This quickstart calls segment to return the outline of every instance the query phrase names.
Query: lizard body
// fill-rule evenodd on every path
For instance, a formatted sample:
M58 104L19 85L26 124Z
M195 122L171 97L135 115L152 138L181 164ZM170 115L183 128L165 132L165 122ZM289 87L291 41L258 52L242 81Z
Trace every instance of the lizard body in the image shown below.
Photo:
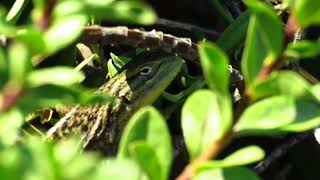
M150 105L157 99L178 73L182 65L182 59L174 55L161 52L145 52L138 56L123 67L121 71L113 78L104 84L98 89L98 93L110 95L114 97L114 102L102 105L80 106L75 106L53 127L47 133L46 138L60 139L71 134L79 134L82 140L83 147L100 151L107 155L115 154L120 138L121 134L131 115L143 106Z

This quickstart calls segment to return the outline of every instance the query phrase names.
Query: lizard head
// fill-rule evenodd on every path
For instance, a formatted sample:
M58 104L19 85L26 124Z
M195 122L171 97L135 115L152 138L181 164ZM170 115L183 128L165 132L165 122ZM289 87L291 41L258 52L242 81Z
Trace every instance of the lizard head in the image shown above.
M119 74L109 81L110 88L106 88L108 92L107 93L121 99L125 103L130 104L132 108L132 106L139 107L145 105L149 105L153 103L160 95L180 71L183 61L180 57L175 56L174 54L155 51L148 51L143 53L142 53L133 59L120 70Z

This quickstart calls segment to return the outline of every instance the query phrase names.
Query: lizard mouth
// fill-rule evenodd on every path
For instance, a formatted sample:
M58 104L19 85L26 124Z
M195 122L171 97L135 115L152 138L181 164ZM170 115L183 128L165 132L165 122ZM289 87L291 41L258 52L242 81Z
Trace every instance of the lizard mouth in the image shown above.
M122 96L120 97L123 102L127 104L131 104L132 103L126 96Z

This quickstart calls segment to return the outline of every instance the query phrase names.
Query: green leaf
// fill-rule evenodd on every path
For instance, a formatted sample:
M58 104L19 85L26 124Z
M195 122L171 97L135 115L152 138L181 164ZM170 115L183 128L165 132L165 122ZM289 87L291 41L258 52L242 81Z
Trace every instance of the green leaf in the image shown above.
M158 179L167 179L169 173L172 157L171 141L168 129L164 120L160 113L151 107L145 107L140 110L131 118L122 135L118 153L117 155L119 158L124 157L131 157L129 150L132 143L141 142L147 143L155 152L157 158L159 162L161 169L161 175Z
M79 104L85 105L87 104L108 103L113 99L109 96L95 93L93 91L76 86L73 87L53 85L45 85L37 87L28 89L24 93L24 97L18 102L18 106L22 109L28 113L46 107L54 107L58 105Z
M23 116L21 112L17 109L15 108L11 108L8 112L2 113L0 115L0 146L3 145L11 145L15 144L19 137L19 129L21 126L23 122Z
M246 39L244 51L242 57L241 63L241 67L245 82L248 87L254 82L257 76L263 67L264 61L267 55L267 50L264 45L262 39L262 37L257 27L257 18L256 16L252 16L250 20L250 21L247 34L247 39Z
M146 173L150 179L151 180L161 180L162 173L161 171L162 169L155 151L150 145L142 141L140 142L132 143L130 146L130 153L142 168Z
M314 85L311 89L312 94L315 96L318 101L320 101L320 83L318 83Z
M73 68L65 67L54 67L50 68L46 68L32 71L26 78L27 82L30 87L34 87L47 84L62 85L70 85L75 84L81 82L84 78L84 76L81 72L77 71L73 71L75 70Z
M96 54L93 54L91 55L85 59L78 65L74 68L74 71L79 71L88 64L88 63L94 61L92 60L96 60L100 57Z
M25 76L31 71L32 67L29 57L29 53L24 45L19 43L15 43L10 47L9 52L9 75L11 80L18 83L23 83L25 79Z
M258 82L252 86L251 91L250 97L254 100L270 96L279 95L288 95L293 96L299 98L312 97L312 95L310 91L311 85L304 79L301 76L294 72L290 71L279 71L273 73L269 76L263 80Z
M2 89L5 84L5 83L8 79L8 63L3 50L0 46L0 90Z
M217 15L223 19L228 23L232 23L233 22L233 18L231 14L224 8L218 0L210 0L210 1L213 6L214 10L217 14Z
M28 49L30 53L30 56L34 56L33 55L45 53L46 49L46 45L44 41L43 34L43 33L36 29L32 27L27 27L27 28L19 30L17 33L15 38L20 41L24 43Z
M113 66L113 62L112 59L109 59L107 64L108 70L108 74L110 78L113 78L118 72L118 71L114 65Z
M47 53L51 54L65 47L70 44L77 39L80 35L83 29L83 28L87 22L87 17L83 15L75 15L71 16L68 16L60 19L53 22L53 24L49 29L49 30L45 32L44 36L45 42L47 49Z
M285 54L287 58L290 62L294 62L305 58L311 58L319 55L320 53L320 40L318 40L315 42L304 40L300 41L298 41L294 43L290 43L286 49L285 52Z
M264 158L265 154L264 150L257 146L248 146L237 151L231 154L222 160L216 160L204 162L200 164L197 168L197 171L201 171L209 169L218 168L222 168L236 166L242 166L257 162L258 161L262 160Z
M283 30L282 23L279 17L276 13L271 7L266 5L265 3L255 0L244 0L244 2L248 7L249 9L257 19L257 27L262 36L262 40L269 53L271 53L273 56L278 57L282 51L283 45Z
M249 25L245 47L242 58L242 62L241 66L245 81L247 86L250 86L254 81L264 65L268 65L273 63L275 61L282 51L283 43L283 32L281 22L279 18L271 8L266 6L261 2L254 0L248 0L244 1L250 10L253 14L251 17Z
M204 171L196 175L193 179L196 180L206 180L210 179L219 180L258 180L260 179L255 173L248 169L243 167L230 167L232 168L216 169L212 169Z
M223 51L221 51L218 47L211 43L207 42L202 42L199 46L199 51L202 68L204 72L204 75L209 86L214 92L224 94L228 93L229 78L230 74L227 69L228 65L228 58Z
M116 180L123 180L127 179L134 180L140 180L144 178L143 174L141 174L141 170L137 164L132 160L128 159L111 159L104 161L98 168L97 173L96 171L94 178L94 179L101 180L109 179Z
M26 6L28 4L29 0L15 0L15 1L12 7L8 13L6 17L6 20L11 24L15 24L18 19L20 16L22 12Z
M117 56L113 53L110 53L111 58L116 66L120 69L121 68L127 63L130 61L130 58L129 58L122 56L121 57Z
M124 21L130 23L136 23L146 25L154 24L157 19L157 17L155 13L150 6L149 6L144 3L137 1L118 1L113 3L107 8L102 12L101 10L101 17L105 17L103 18L106 19L116 21ZM98 13L100 12L95 12Z
M7 22L5 16L6 16L6 12L4 8L1 5L0 8L0 32L1 36L10 37L14 37L16 33L16 31L17 29L12 25Z
M249 22L250 16L249 11L246 11L243 13L228 26L219 37L216 42L217 45L225 51L227 52L231 50L243 42L245 39L246 34Z
M310 25L316 25L320 24L320 18L319 20L320 12L320 4L315 0L285 0L284 2L288 4L290 7L292 11L293 16L294 15L298 22L301 27L306 27Z
M285 132L290 131L299 132L307 130L320 125L320 112L319 105L313 101L300 99L296 99L291 96L276 96L258 102L254 104L247 108L240 118L238 123L234 127L235 132L243 134L257 134L277 132Z
M224 106L219 106L218 99L219 97L215 94L208 90L199 90L194 93L188 98L183 107L182 112L182 128L187 148L190 154L191 160L196 158L201 152L207 148L208 144L214 140L214 139L218 140L228 131L230 127L232 122L231 118L225 119L222 114ZM201 103L201 108L198 107Z

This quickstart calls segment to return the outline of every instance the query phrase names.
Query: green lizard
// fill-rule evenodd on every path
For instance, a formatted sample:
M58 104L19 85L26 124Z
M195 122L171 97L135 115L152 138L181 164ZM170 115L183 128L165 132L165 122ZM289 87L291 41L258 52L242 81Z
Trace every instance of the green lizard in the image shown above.
M142 53L125 65L122 69L116 76L101 86L97 92L113 96L115 101L111 104L84 106L86 107L77 106L73 107L58 123L47 132L46 138L60 139L71 134L78 134L82 139L83 147L87 149L92 149L97 150L106 155L111 155L115 154L120 138L121 134L127 123L131 115L141 107L152 104L160 95L175 77L180 70L183 60L175 55L161 52L149 52Z

